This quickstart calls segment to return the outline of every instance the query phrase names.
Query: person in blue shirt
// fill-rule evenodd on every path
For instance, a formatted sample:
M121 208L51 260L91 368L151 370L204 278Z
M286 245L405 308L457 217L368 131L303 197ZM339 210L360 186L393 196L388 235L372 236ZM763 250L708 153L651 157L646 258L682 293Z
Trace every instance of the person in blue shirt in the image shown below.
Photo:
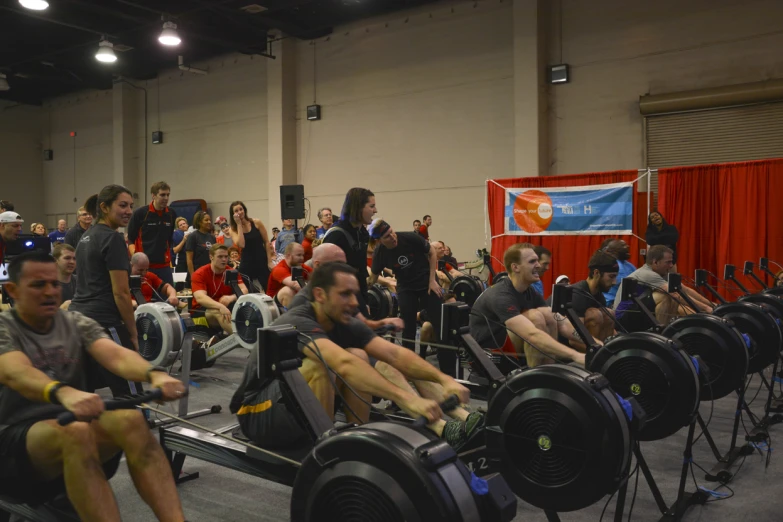
M65 235L67 231L65 219L59 219L57 229L49 234L48 236L52 245L64 243Z
M542 284L543 276L550 268L552 255L548 249L540 245L539 245L534 248L534 252L538 255L540 267L538 271L540 278L538 281L530 285L531 287L543 297L544 295L543 282Z
M607 253L615 258L619 266L619 270L614 284L609 290L604 292L604 296L607 303L614 303L615 298L620 286L622 279L636 271L636 267L628 261L630 254L630 247L624 240L620 239L610 238L605 241L602 245L601 250Z
M282 254L284 252L287 245L292 242L301 243L303 239L301 231L294 226L294 219L283 219L283 226L276 238L275 249L278 254Z
M321 222L323 226L316 228L316 239L322 239L326 233L333 224L333 216L332 211L329 207L325 207L318 210L317 217Z

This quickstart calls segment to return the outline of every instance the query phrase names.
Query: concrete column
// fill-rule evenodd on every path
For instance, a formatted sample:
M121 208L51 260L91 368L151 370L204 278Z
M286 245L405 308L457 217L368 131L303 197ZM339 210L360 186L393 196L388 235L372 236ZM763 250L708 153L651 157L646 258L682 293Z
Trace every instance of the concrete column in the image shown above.
M112 183L124 185L133 192L136 206L148 203L143 172L139 173L138 160L138 139L137 134L140 102L143 111L144 92L125 83L116 83L113 87L113 170Z
M272 49L275 59L267 61L268 145L268 204L269 214L265 222L271 234L271 227L280 226L281 214L279 191L280 185L297 184L297 146L296 123L296 39L286 38L275 43Z
M513 0L513 35L514 105L515 127L515 177L524 177L546 175L549 169L547 111L546 54L546 23L548 12L546 0Z

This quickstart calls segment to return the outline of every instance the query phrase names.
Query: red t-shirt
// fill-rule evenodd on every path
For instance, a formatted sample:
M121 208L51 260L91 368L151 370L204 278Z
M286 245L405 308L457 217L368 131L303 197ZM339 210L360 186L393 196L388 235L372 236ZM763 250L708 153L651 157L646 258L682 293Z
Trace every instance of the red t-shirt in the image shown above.
M142 277L141 286L142 293L147 303L153 302L154 292L158 292L164 301L168 298L162 291L163 281L154 273L148 271L145 276Z
M267 295L274 297L284 285L283 284L283 280L291 276L291 269L284 258L272 270L269 277L266 290ZM302 265L303 273L303 277L306 281L308 278L313 269L306 265Z
M312 241L306 238L301 242L304 252L304 262L306 262L312 258L313 252Z
M201 290L206 291L207 295L214 300L218 302L221 297L229 295L234 295L233 289L225 283L225 271L221 274L215 274L212 270L210 263L201 267L194 272L191 278L191 287L193 294ZM193 309L201 308L195 298L193 300Z
M428 229L427 225L421 225L418 231L420 235L426 239L429 239Z
M370 268L372 268L373 257L368 257L367 260L367 266Z

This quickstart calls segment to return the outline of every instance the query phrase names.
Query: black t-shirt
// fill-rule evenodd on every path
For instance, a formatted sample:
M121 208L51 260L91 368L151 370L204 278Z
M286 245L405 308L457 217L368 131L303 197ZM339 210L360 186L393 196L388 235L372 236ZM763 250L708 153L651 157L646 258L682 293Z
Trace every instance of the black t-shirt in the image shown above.
M360 288L359 303L359 309L366 316L368 312L367 307L368 288L366 279L367 261L367 247L369 240L369 235L364 227L354 228L349 221L341 220L331 227L323 239L323 243L333 243L342 249L346 253L347 264L356 270ZM341 228L345 233L334 229Z
M427 289L429 285L429 261L428 256L430 249L430 244L419 235L412 232L397 232L398 245L390 250L380 243L373 254L372 269L373 274L381 275L384 268L390 269L394 272L398 289L405 290L420 290Z
M106 328L122 324L122 320L113 295L110 271L119 270L130 272L130 265L124 235L101 223L93 226L83 234L76 249L76 258L79 269L79 276L77 280L76 291L69 309L83 314L93 319Z
M210 263L209 252L210 248L216 243L216 239L214 235L205 233L198 231L193 231L188 236L186 240L185 250L188 252L193 252L193 265L194 271L199 269L201 267Z
M600 307L606 307L606 302L603 292L599 291L597 295L591 294L588 283L585 279L569 286L573 287L572 300L572 306L579 316L580 317L584 317L587 309ZM592 295L593 299L591 299L588 295Z
M82 228L80 224L77 224L67 231L63 242L77 249L77 247L81 238L84 234L86 230Z
M62 299L63 302L70 300L72 300L76 290L77 278L76 274L72 274L70 283L61 283Z
M330 332L326 332L317 321L313 305L308 306L299 306L289 310L272 323L272 325L292 325L299 331L311 337L315 340L328 338L336 344L344 348L363 348L376 337L375 333L360 320L353 317L347 325L336 323ZM300 341L306 344L310 340L301 335Z
M310 285L307 285L299 291L289 303L288 310L305 305L309 306L310 302L310 297L312 293Z
M511 279L505 279L486 290L480 295L474 304L470 316L470 332L479 345L486 348L501 348L505 342L507 333L504 325L506 321L518 315L523 311L546 306L545 299L531 287L520 293L514 288Z

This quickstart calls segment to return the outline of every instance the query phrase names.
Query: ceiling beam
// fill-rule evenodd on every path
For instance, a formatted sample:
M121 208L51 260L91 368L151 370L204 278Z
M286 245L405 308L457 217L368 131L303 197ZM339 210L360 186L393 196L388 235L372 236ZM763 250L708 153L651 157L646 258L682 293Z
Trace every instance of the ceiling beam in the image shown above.
M21 10L11 7L0 5L0 10L8 11L17 15L35 19L45 22L62 26L100 36L107 36L113 38L117 38L116 35L106 32L63 21L47 16L38 15L28 10Z

